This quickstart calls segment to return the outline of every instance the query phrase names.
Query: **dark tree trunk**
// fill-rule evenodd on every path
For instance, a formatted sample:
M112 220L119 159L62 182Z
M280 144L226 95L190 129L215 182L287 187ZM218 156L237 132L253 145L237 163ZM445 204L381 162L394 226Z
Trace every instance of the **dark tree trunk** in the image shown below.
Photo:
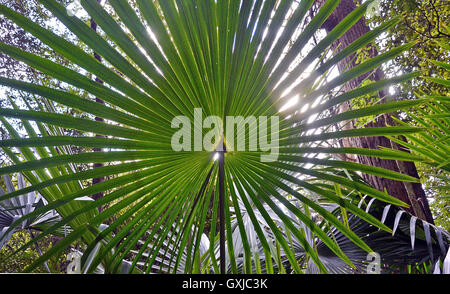
M432 215L428 205L428 201L421 184L415 183L405 183L371 175L363 174L363 178L372 186L380 191L384 191L410 205L408 211L414 215L431 223L433 223ZM382 159L364 156L357 156L353 157L346 157L345 160L355 161L360 163L383 168L402 173L418 178L417 170L414 163ZM379 146L396 149L405 149L397 144L385 137L363 137L359 138L348 138L344 139L340 142L343 147L355 147L373 149L377 149ZM331 47L332 52L338 52L366 33L371 30L366 24L363 17L345 34L336 41ZM323 25L323 29L329 32L352 11L357 7L353 0L342 0L336 9ZM379 67L377 70L359 77L345 84L342 90L346 92L356 88L367 78L374 81L382 79L385 75ZM390 114L386 114L366 125L366 127L382 127L395 124ZM337 63L339 72L344 72L356 65L355 56L354 54ZM374 46L368 46L370 56L376 56L378 53ZM350 108L349 103L343 103L340 107L339 112L344 112ZM342 127L345 129L355 128L354 122L347 122ZM316 0L316 7L321 7L325 2L325 0ZM384 91L380 91L379 95L381 99L388 94Z

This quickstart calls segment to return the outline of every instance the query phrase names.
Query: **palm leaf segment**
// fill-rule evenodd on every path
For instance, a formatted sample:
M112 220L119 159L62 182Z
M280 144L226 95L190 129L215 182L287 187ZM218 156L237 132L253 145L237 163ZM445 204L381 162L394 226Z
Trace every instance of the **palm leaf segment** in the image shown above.
M310 184L305 178L326 182L333 182L349 192L356 190L395 205L406 205L394 198L365 185L321 169L325 167L364 172L403 181L417 180L388 170L324 158L317 158L319 154L351 153L410 160L411 156L395 151L371 151L353 148L342 149L328 148L327 141L344 137L392 135L416 132L415 128L397 127L339 131L334 127L338 122L414 106L422 101L400 101L353 111L326 118L327 110L343 102L378 90L390 84L413 78L412 74L374 83L346 94L335 94L341 85L375 68L410 46L406 45L369 60L335 78L323 79L336 63L365 45L396 23L396 19L375 29L332 58L324 58L326 49L364 15L369 1L354 11L315 47L311 47L309 41L340 1L328 0L313 19L304 22L313 1L237 1L233 0L203 1L155 1L137 0L133 8L128 1L110 0L108 4L115 13L115 19L95 1L79 1L104 32L100 36L54 0L41 0L46 8L91 49L103 57L103 64L73 44L3 6L0 12L28 31L74 64L104 81L104 85L96 83L80 72L1 43L0 51L106 102L102 105L61 90L0 77L0 84L41 96L51 102L43 105L41 110L0 109L0 118L12 138L0 143L16 164L0 169L0 174L22 171L33 185L25 191L39 190L51 205L35 211L36 215L48 209L57 209L64 219L58 225L70 224L74 231L37 262L81 237L88 245L87 252L93 251L98 241L113 232L118 232L103 247L92 262L93 268L108 259L106 271L117 270L124 257L137 247L147 248L149 244L154 248L146 260L147 272L155 264L159 249L170 240L178 253L174 261L175 271L187 249L191 254L183 258L185 272L193 271L206 221L212 219L209 231L212 253L220 223L216 223L220 187L218 167L213 151L173 151L170 143L175 131L170 124L176 116L184 116L193 121L195 109L201 109L204 117L215 115L225 121L227 116L280 116L278 161L260 162L262 152L228 151L224 160L225 205L224 226L231 261L235 260L230 217L236 217L249 272L254 254L246 236L239 202L243 204L262 244L268 273L273 271L272 259L276 259L266 237L268 230L285 254L295 272L300 272L301 268L279 225L272 220L273 212L299 241L321 272L327 272L316 252L286 215L292 212L338 256L350 266L351 262L333 240L312 221L306 212L285 200L292 196L337 228L365 252L371 250L357 235L319 205L299 192L299 187L339 204L371 224L389 231L381 222L324 186ZM104 123L85 118L76 118L52 112L52 103L59 103L105 119ZM5 118L21 119L26 124L35 121L41 130L40 136L28 128L29 139L21 139ZM99 147L109 151L72 155L66 146ZM73 167L80 163L105 163L104 167L82 172ZM79 181L106 176L110 178L103 183L84 188ZM282 106L297 94L300 102L294 109L280 113ZM106 192L106 196L95 202L72 201L99 192ZM119 215L106 230L99 232L97 227L114 215ZM79 130L84 134L76 137L63 135L63 128ZM10 152L13 146L21 151L21 159ZM108 208L98 214L96 207L107 204ZM24 191L5 195L0 199L9 199ZM225 146L237 139L224 137ZM192 131L207 132L197 124ZM132 269L143 253L138 251ZM89 133L100 134L106 138L92 137ZM56 225L40 235L52 233ZM232 271L237 272L236 264L231 262ZM147 244L137 244L144 236ZM265 226L258 220L259 216L265 220ZM316 119L312 122L307 120L313 115Z
M324 242L313 236L312 231L294 215L288 215L292 222L300 229L304 230L309 245L316 248L320 260L329 273L338 274L365 273L374 272L378 269L371 267L371 262L376 261L380 273L391 273L422 272L430 273L441 267L440 261L444 261L444 268L446 263L450 262L449 254L450 234L440 228L421 220L398 207L390 205L369 197L365 197L359 202L358 206L371 214L387 226L392 229L392 233L381 230L352 214L347 215L349 226L366 244L370 246L379 257L378 261L371 255L360 248L335 227L328 228L326 223L322 222L323 228L339 245L355 266L351 267L329 249ZM242 214L242 222L245 227L246 236L255 258L250 262L254 273L266 273L263 246L242 203L240 203ZM200 245L198 258L193 261L201 273L215 272L209 255L213 251L219 259L218 243L214 244L215 251L209 250L210 245L208 237L203 233ZM290 245L300 263L305 269L305 273L318 273L319 269L299 242L289 230L282 231L290 241ZM233 218L231 225L233 233L233 245L238 273L243 273L247 266L245 257L245 251L240 233L237 219ZM168 273L173 271L175 257L177 253L172 246L165 244L159 251L157 262L153 267L154 272ZM283 249L279 249L277 262L274 267L276 273L292 273L292 268ZM275 236L268 230L264 235L266 239L270 240L271 250L277 252ZM145 259L154 248L148 246L137 264L138 268L145 265ZM184 273L188 252L184 251L177 273ZM283 227L283 222L273 211L267 208L274 221ZM340 218L340 207L330 210ZM227 271L231 272L231 262L227 254ZM255 214L259 221L267 226L261 215ZM139 244L144 244L143 239Z
M352 214L348 216L349 227L369 245L379 257L380 273L394 273L419 272L424 269L428 273L437 268L441 267L440 261L450 262L448 258L450 242L450 234L441 228L437 227L422 220L395 206L389 205L372 198L364 197L358 205L392 229L392 233L388 233L373 226ZM334 237L342 249L355 265L355 270L349 267L326 247L324 243L320 241L316 244L319 255L329 273L366 273L371 271L370 262L375 260L365 252L354 245L351 241L334 227L328 233ZM302 248L297 244L297 254L304 260L308 261ZM319 269L313 264L307 267L309 272L317 273Z
M31 192L9 199L0 202L0 249L9 241L13 233L19 230L29 230L33 229L44 230L50 226L60 221L60 217L55 210L51 210L31 218L28 218L12 230L8 230L14 222L18 219L29 214L35 210L46 205L47 201L39 194ZM14 184L9 176L5 175L3 179L9 194L15 191ZM17 179L17 185L19 190L24 188L26 184L23 175L18 174ZM5 195L5 191L0 186L0 196ZM62 230L66 229L65 227L61 227ZM64 233L63 230L59 233Z

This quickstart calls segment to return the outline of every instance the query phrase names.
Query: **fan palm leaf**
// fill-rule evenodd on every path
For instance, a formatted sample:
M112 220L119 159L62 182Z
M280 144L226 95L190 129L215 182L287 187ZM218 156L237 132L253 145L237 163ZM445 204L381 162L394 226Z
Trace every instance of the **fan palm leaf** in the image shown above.
M13 233L14 233L18 230L28 230L32 229L43 230L53 224L58 222L60 220L60 216L53 210L48 211L42 215L38 215L33 218L28 218L13 230L8 230L14 221L47 204L46 200L39 194L33 193L31 192L9 199L0 202L0 249L6 244L7 244ZM4 175L3 177L8 193L14 193L16 190L10 176ZM23 175L18 174L17 179L17 184L18 190L24 189L26 184ZM0 187L0 196L5 195L5 191ZM8 231L10 232L6 235L3 234Z
M409 267L415 268L427 264L436 265L440 260L444 260L450 247L450 234L442 229L426 222L395 206L385 204L375 199L366 198L359 205L392 229L392 233L385 232L371 225L352 214L349 215L349 226L360 237L380 256L379 265L381 273L405 273ZM317 244L317 250L329 272L336 273L367 273L371 261L368 254L357 247L336 228L332 228L328 234L332 234L343 250L356 266L356 269L350 268L332 253L320 240ZM312 272L317 272L317 268L313 264L308 267Z
M103 100L106 104L99 104L65 91L22 81L0 78L0 84L40 96L48 101L39 109L0 109L0 118L12 138L1 141L0 145L14 161L13 165L0 168L0 174L22 171L33 186L1 196L1 200L11 199L24 192L40 191L50 204L16 221L13 226L37 214L56 208L63 220L40 235L49 234L67 223L74 229L66 238L29 267L30 272L47 257L81 237L88 246L83 257L83 263L100 241L115 232L108 242L101 247L91 263L93 270L102 262L106 272L114 272L144 237L143 249L152 246L143 270L148 272L158 259L159 249L166 246L175 252L173 273L181 265L187 273L195 267L206 222L210 222L210 259L217 273L220 264L214 252L216 241L226 241L232 272L237 272L231 217L236 218L241 237L246 235L240 203L244 206L262 246L266 269L270 273L282 250L294 272L302 272L301 267L281 226L289 229L321 272L327 272L316 251L286 213L292 213L335 254L350 266L354 266L338 244L297 207L286 201L288 192L336 227L358 247L370 253L371 248L356 234L320 205L295 190L302 187L336 203L372 224L386 231L390 229L368 213L328 190L304 180L300 175L323 182L336 183L349 190L356 189L377 199L399 206L407 205L395 198L366 185L328 171L328 167L371 174L397 180L414 182L418 180L392 171L317 156L324 154L348 153L413 160L418 157L398 151L371 151L355 148L328 148L327 141L346 137L381 136L419 132L420 128L400 127L342 130L335 128L338 122L416 106L428 100L394 102L327 117L328 110L346 101L416 76L411 74L373 83L343 94L337 92L341 85L377 67L413 45L408 44L373 58L336 77L329 77L331 69L341 60L363 47L396 23L395 19L371 31L333 57L324 56L324 51L363 16L371 0L356 9L314 47L309 44L311 39L339 3L329 0L311 20L305 21L313 0L294 1L290 0L243 1L229 0L207 1L182 0L158 1L138 0L133 3L121 0L108 0L109 11L95 1L80 0L83 7L103 31L98 34L55 0L41 0L42 4L84 44L103 58L101 63L83 49L4 6L0 6L0 12L77 66L70 68L5 44L0 44L0 51L50 76ZM189 143L184 151L176 152L172 147L174 118L182 116L192 122L200 109L204 117L216 116L223 121L228 117L279 117L279 131L271 134L272 143L276 143L278 160L264 163L259 159L268 152L233 151L232 143L243 133L247 143L253 138L243 129L231 137L221 136L209 150L196 150L194 143ZM40 135L27 128L28 138L21 138L6 118L16 118L26 123L35 122L40 130ZM87 119L57 113L53 102L91 114ZM241 238L248 270L254 255L251 239ZM102 152L72 154L68 147L104 148ZM78 172L74 167L82 164L105 163L104 167ZM103 183L85 187L79 181L108 176ZM299 104L285 111L280 111L287 101L298 94ZM193 125L194 137L208 134L201 123ZM100 192L106 195L97 201L74 201ZM218 153L221 160L215 161L216 146L226 145L227 152ZM82 132L79 136L64 136L64 128ZM129 270L135 268L144 251L138 251ZM116 216L105 230L99 231L98 226ZM96 83L83 71L98 77L104 84ZM268 231L276 242L275 251L267 237ZM12 148L19 148L21 157L11 153ZM94 121L93 116L104 118L104 122ZM100 214L97 207L109 204ZM318 118L309 124L311 116Z

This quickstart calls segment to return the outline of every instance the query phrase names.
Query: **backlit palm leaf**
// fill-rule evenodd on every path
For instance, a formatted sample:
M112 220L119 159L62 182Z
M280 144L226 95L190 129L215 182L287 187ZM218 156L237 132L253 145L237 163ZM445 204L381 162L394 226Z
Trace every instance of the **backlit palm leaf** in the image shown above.
M371 84L344 94L335 94L340 85L378 67L412 45L406 45L369 60L334 78L324 79L336 63L361 48L396 23L395 19L375 29L332 58L323 57L324 51L364 15L369 0L353 12L314 48L309 41L340 1L329 0L306 26L301 26L314 0L249 1L227 0L209 1L199 0L135 1L134 8L128 1L111 0L107 3L119 18L119 23L95 1L81 0L81 4L103 31L103 35L96 33L54 0L42 0L43 5L84 43L105 59L102 64L84 50L5 7L0 5L0 13L11 19L74 64L104 81L104 85L95 82L86 75L10 46L0 43L0 51L60 80L105 101L103 105L61 90L0 77L0 84L41 96L51 101L103 118L105 122L59 114L50 105L43 105L42 110L0 109L0 116L12 139L2 141L0 145L13 159L14 165L0 168L0 174L22 171L32 184L26 191L39 190L49 202L49 206L35 211L41 213L48 209L57 209L63 218L59 226L69 224L75 230L28 269L33 269L47 257L81 237L88 245L83 262L101 239L116 232L101 248L92 263L92 269L102 262L106 272L119 271L122 260L138 248L130 270L134 268L148 246L152 248L146 267L151 270L157 260L160 248L167 247L175 252L173 273L182 264L186 273L194 270L206 222L212 223L209 232L211 257L215 256L215 246L221 224L225 230L232 272L237 270L231 218L236 218L240 235L245 236L241 202L261 243L267 271L271 273L282 249L294 272L300 272L301 268L282 228L287 228L298 241L321 272L327 272L316 252L288 215L292 213L335 254L352 267L351 262L335 242L300 209L290 203L287 196L296 198L337 228L358 247L366 251L371 250L359 237L319 204L298 192L297 188L309 190L339 205L373 225L389 231L379 220L329 190L308 182L305 178L334 183L396 205L406 205L391 196L322 168L330 167L363 172L403 181L417 181L410 177L383 169L330 159L319 154L351 153L414 160L415 156L393 151L371 151L354 148L335 149L321 143L346 137L395 135L416 132L422 129L400 127L342 130L334 128L338 122L411 107L424 101L401 101L327 117L327 110L341 103L416 76L411 74ZM176 116L185 116L193 122L196 107L202 109L203 117L215 115L224 120L228 116L280 116L278 161L261 163L262 152L226 152L223 182L213 151L174 151L170 143L175 131L170 125ZM37 122L42 134L32 134L33 128L27 128L29 138L20 138L5 118L15 118L27 122ZM103 152L72 154L66 146L111 149ZM248 262L255 258L251 240L243 238L244 257ZM79 172L73 167L82 163L105 163L105 167ZM79 181L99 177L110 177L105 182L84 188ZM73 200L105 191L105 196L97 201L79 202ZM279 111L296 94L300 103L284 112ZM217 212L220 205L225 207L224 224L217 223ZM76 137L63 135L61 129L75 129L83 133ZM114 216L111 225L100 233L97 227ZM225 184L225 202L219 203L221 183ZM5 200L26 192L19 191L0 197ZM18 148L23 156L15 156L9 148ZM271 234L276 242L274 251L267 236ZM98 214L96 207L107 204L107 208ZM207 132L196 124L192 131ZM225 145L237 139L224 137ZM40 235L53 232L56 226ZM212 258L215 268L220 262ZM99 133L106 138L91 136Z

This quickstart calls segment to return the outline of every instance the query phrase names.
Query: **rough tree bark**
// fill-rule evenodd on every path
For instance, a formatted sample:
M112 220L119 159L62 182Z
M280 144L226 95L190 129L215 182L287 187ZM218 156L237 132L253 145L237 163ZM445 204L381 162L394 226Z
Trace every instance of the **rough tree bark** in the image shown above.
M363 179L372 186L380 191L384 191L410 205L408 211L414 215L433 224L433 219L424 190L420 183L405 183L371 175L363 174ZM346 157L345 160L355 161L361 163L373 166L385 168L390 170L404 173L414 177L419 178L415 164L411 162L405 162L375 158L364 156L357 156L353 157ZM341 141L341 145L345 147L355 147L372 149L376 149L380 146L396 149L405 149L397 144L385 137L362 137L360 138L348 138ZM363 17L345 34L336 41L331 47L332 52L338 52L366 33L371 30L366 24ZM335 10L323 25L322 28L329 32L351 12L355 9L357 4L352 0L342 0ZM381 80L385 74L379 67L377 70L359 77L345 84L342 90L346 92L356 88L367 78L374 81ZM387 113L365 126L368 127L381 127L395 124L391 116ZM356 62L354 53L338 63L338 68L339 72L343 72L355 66ZM343 103L340 107L339 112L344 112L350 108L350 103ZM370 56L376 56L378 53L374 46L368 46ZM315 4L316 8L320 8L327 0L316 0ZM355 128L354 122L347 122L342 128ZM388 93L380 90L379 94L380 98L385 97Z

